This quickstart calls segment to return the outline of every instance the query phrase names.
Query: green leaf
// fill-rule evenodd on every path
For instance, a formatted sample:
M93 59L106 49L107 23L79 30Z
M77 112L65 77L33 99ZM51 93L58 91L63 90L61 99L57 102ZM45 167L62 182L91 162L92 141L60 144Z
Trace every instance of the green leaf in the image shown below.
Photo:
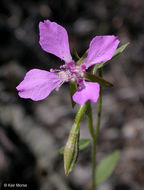
M118 48L117 49L114 54L113 57L114 57L119 54L122 53L129 44L129 42L123 45Z
M97 76L89 73L84 72L84 78L89 81L93 82L97 82L101 85L107 87L112 87L113 85L109 82L100 77Z
M76 83L72 81L70 81L70 94L72 107L74 108L75 104L77 104L73 101L72 97L75 92L76 92L77 88L77 83Z
M80 139L79 144L79 150L83 150L84 149L89 145L91 140L89 139Z
M64 146L59 149L59 153L62 154L64 153Z
M79 150L83 150L84 149L89 145L91 140L89 139L80 139L79 142ZM64 147L63 147L59 149L59 153L62 154L64 153Z
M118 55L124 51L125 49L129 44L129 42L123 45L118 48L117 49L114 54L112 58ZM102 63L98 64L98 68L100 68L108 61L103 61L105 62L100 62Z
M115 168L118 161L119 156L120 152L118 151L119 150L115 151L104 159L103 159L96 169L96 184L97 186L101 184L103 182L111 175Z

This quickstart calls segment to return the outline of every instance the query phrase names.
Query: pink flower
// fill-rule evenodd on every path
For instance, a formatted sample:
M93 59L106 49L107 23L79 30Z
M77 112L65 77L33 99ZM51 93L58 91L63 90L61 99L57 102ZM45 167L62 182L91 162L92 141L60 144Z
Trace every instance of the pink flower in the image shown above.
M33 69L26 73L24 80L15 88L19 91L19 96L22 98L29 98L35 101L41 100L47 97L54 89L58 89L65 82L71 81L76 81L79 86L77 90L73 96L73 100L80 105L84 105L86 101L91 100L89 101L95 102L98 100L99 94L99 84L95 82L88 82L84 80L83 76L83 72L90 67L95 64L99 63L103 61L107 61L111 59L120 41L116 37L112 35L102 36L98 36L94 37L90 43L89 48L88 55L84 62L80 66L76 65L71 56L69 46L67 31L61 26L54 22L48 21L50 20L45 20L44 23L42 22L39 23L40 36L40 40L39 42L43 50L47 52L55 55L61 59L66 63L61 66L59 70L55 70L51 69L50 72L43 70L37 69Z

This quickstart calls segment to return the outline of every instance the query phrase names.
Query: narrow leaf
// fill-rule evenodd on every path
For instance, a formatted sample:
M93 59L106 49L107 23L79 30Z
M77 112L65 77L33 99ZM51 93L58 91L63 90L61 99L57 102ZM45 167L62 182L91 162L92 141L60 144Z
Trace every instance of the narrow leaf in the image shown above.
M83 150L84 149L89 145L91 140L89 139L80 139L79 144L79 150Z
M73 53L74 55L77 59L78 61L80 58L75 48L73 48Z
M112 87L113 85L109 82L100 77L97 76L92 74L88 73L85 72L84 74L84 78L89 81L93 82L97 82L101 85L107 87Z
M124 51L125 49L129 44L129 42L123 45L118 48L117 49L114 54L112 58L118 55ZM100 68L108 61L103 61L105 62L100 62L102 63L98 64L98 68Z
M118 151L114 151L113 153L108 156L103 160L101 162L98 166L96 170L96 183L97 187L99 185L107 179L109 179L107 178L111 175L115 168L118 161L119 156L120 152Z
M86 51L83 55L76 63L77 65L81 65L84 61L86 58L88 54L88 50L86 50Z
M89 139L80 139L79 142L79 150L83 150L84 149L89 145L91 140ZM59 149L59 153L62 154L64 153L64 147L63 147Z
M117 49L114 54L113 57L114 57L119 54L122 53L129 44L129 42L123 45L118 48Z

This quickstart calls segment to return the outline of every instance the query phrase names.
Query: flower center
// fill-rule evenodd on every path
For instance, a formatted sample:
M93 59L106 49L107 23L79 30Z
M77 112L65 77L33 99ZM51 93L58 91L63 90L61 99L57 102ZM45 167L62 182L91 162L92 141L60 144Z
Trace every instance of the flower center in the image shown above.
M80 82L77 82L81 79L82 81L83 75L84 70L85 72L86 67L83 65L75 65L75 63L73 62L69 62L71 63L67 63L67 64L60 67L61 70L58 73L60 80L64 81L62 82L74 81L78 83Z
M73 62L69 62L71 63L68 63L64 65L60 66L60 69L51 69L50 72L52 72L57 73L60 80L61 80L61 84L55 89L58 90L59 90L60 86L65 82L72 81L77 82L77 84L78 84L80 88L84 88L84 82L82 81L84 81L83 77L85 69L86 71L86 66L84 65L75 65L75 63Z

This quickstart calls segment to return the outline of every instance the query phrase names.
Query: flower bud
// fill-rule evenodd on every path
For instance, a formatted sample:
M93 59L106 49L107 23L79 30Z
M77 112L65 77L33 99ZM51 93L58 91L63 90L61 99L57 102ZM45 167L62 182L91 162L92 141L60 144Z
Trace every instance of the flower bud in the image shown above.
M79 150L79 131L80 130L76 131L71 130L71 131L68 138L67 142L65 146L64 153L64 163L65 175L68 176L68 175L72 170L77 159L78 154Z

